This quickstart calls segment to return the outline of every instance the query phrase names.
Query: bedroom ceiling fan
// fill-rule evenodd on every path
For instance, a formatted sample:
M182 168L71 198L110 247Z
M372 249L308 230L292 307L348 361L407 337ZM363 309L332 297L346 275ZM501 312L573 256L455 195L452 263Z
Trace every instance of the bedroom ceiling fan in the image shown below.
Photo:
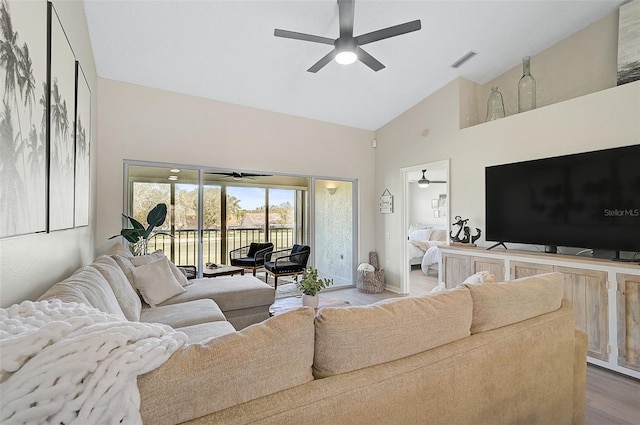
M419 187L424 188L428 187L430 183L447 183L446 181L436 180L430 180L426 178L425 174L427 170L423 168L422 172L422 176L417 182Z
M280 29L275 29L274 36L288 38L324 44L333 45L334 49L309 68L308 72L316 73L334 59L341 64L350 64L358 60L376 72L386 67L382 63L366 52L360 46L388 38L419 30L421 29L421 21L417 20L385 28L353 37L354 15L354 0L338 0L339 37L335 39Z
M204 174L214 175L218 175L228 177L234 180L250 179L254 180L257 177L265 177L272 176L269 174L243 173L244 172L207 172Z

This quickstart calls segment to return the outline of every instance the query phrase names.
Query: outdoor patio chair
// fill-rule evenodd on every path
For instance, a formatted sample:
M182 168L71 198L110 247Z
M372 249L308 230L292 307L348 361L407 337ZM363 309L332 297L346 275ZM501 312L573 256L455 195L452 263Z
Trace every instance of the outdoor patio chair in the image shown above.
M267 272L266 279L268 282L268 275L274 276L275 282L274 286L277 291L278 277L287 276L291 276L301 274L306 267L310 254L310 247L306 245L301 245L295 244L292 248L283 250L275 251L267 255L265 261L264 266Z
M274 246L272 242L262 243L256 243L254 242L249 245L229 251L230 263L232 266L241 267L247 269L251 269L253 272L253 276L256 276L256 270L262 268L265 262L265 256L269 253L273 252Z

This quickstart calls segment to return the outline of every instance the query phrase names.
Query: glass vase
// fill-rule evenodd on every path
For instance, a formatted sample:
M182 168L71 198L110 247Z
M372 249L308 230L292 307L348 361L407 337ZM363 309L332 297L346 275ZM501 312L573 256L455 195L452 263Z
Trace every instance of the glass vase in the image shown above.
M492 88L492 92L489 96L487 104L487 109L486 122L490 121L505 117L505 110L504 106L503 97L497 86Z
M518 86L518 112L525 112L536 108L536 82L530 71L530 57L528 56L523 59L523 75L519 81Z

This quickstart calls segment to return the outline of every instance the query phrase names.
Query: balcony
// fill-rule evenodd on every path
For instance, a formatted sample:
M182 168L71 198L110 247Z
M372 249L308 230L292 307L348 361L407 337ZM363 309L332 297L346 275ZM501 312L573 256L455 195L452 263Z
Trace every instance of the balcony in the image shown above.
M229 228L226 233L227 251L223 255L221 251L222 241L221 229L217 228L203 230L203 263L229 263L228 251L248 245L253 242L266 242L264 228ZM150 240L148 247L149 252L161 249L176 265L198 265L198 240L197 229L183 229L174 231L174 238L161 235ZM294 227L270 227L268 240L274 244L274 250L289 248L294 244Z

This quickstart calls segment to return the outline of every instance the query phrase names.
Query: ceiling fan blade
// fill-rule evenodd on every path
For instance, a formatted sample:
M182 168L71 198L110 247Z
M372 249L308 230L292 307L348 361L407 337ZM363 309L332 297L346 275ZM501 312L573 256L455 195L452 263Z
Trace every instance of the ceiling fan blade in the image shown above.
M234 173L226 172L206 172L204 173L210 175L214 175L229 176L230 177L234 175Z
M353 0L338 0L339 14L340 38L347 38L349 39L353 37L354 13L354 7L355 5Z
M442 181L430 180L430 183L447 183L446 181Z
M330 52L322 58L306 71L316 73L334 59L334 58L336 54L335 50L333 50Z
M312 42L324 44L334 45L335 40L329 38L308 34L291 31L278 29L274 29L274 36Z
M273 176L270 174L266 174L248 173L239 173L240 177L264 177Z
M357 55L359 60L376 72L386 67L375 58L359 47L357 47Z
M355 37L356 43L359 45L364 45L373 42L411 32L416 31L421 29L421 21L419 20L409 22L378 30Z

